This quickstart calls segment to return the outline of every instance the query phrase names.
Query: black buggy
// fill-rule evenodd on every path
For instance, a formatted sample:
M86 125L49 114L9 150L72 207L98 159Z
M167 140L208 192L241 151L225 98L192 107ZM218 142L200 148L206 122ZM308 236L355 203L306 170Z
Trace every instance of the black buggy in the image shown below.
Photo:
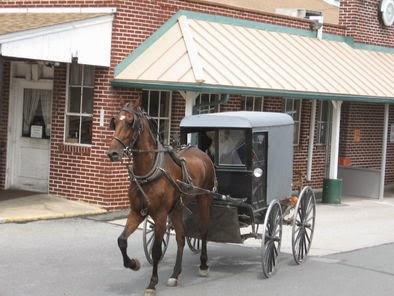
M305 260L312 244L316 213L314 192L311 187L300 188L299 195L292 195L293 159L293 120L289 115L281 113L249 112L229 112L195 115L184 118L180 123L182 144L190 143L196 145L210 156L216 167L217 189L209 193L213 196L208 241L228 243L240 243L249 238L261 239L262 268L264 277L268 278L275 273L282 239L282 225L292 226L292 250L295 263L300 264ZM188 204L184 219L188 245L193 252L198 253L200 245L198 226L198 213L194 202ZM153 243L154 223L148 216L144 223L143 243L146 256L151 263L151 248ZM167 231L162 243L163 255L167 248L172 224L168 223ZM189 192L202 193L207 191L178 181Z

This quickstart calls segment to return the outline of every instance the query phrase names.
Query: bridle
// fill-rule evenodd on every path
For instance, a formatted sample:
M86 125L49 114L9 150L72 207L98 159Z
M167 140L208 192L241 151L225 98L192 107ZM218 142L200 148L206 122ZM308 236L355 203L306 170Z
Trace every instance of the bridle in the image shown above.
M132 138L130 141L129 145L126 145L122 140L115 136L112 137L121 144L124 148L123 153L130 159L132 158L132 154L135 149L134 148L139 137L143 130L143 126L141 118L145 115L141 112L137 112L127 106L125 106L121 109L121 113L123 111L129 113L133 115L133 122L131 127L133 134Z

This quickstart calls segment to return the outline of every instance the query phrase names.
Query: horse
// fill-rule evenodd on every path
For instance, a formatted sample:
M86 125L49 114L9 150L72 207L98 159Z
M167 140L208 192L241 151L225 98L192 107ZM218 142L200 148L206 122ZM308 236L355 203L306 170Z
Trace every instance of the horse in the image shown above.
M152 119L142 110L138 104L132 101L124 106L116 117L112 118L110 126L114 131L113 137L110 141L107 155L112 162L121 161L125 155L132 159L132 164L128 168L130 183L128 194L130 209L125 227L118 239L118 245L122 254L124 267L137 271L141 267L138 259L130 259L127 253L127 239L132 234L147 215L151 216L155 223L154 234L154 241L152 249L153 269L151 279L145 291L145 296L156 295L155 287L158 282L158 264L162 255L161 245L166 228L167 216L170 218L176 234L177 250L176 261L172 274L167 282L167 286L177 286L182 267L182 259L185 242L185 231L183 221L183 204L184 192L176 183L184 178L185 173L195 187L211 191L215 189L216 179L214 166L209 156L195 146L189 146L174 153L170 148L163 146L153 130ZM209 193L194 196L198 205L200 239L202 240L199 271L200 276L208 276L207 235L212 200Z

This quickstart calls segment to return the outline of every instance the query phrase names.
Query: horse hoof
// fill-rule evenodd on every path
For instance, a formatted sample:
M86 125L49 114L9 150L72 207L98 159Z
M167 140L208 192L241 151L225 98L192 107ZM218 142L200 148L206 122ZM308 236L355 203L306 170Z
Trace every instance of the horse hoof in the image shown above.
M169 278L167 282L167 286L170 287L176 287L178 283L178 279L174 278Z
M146 289L144 295L145 296L155 296L156 294L156 290L154 289Z
M199 269L199 276L202 277L208 277L209 273L209 268L205 270Z
M140 269L141 265L139 261L140 260L135 259L131 259L132 263L130 268L135 271L138 271Z

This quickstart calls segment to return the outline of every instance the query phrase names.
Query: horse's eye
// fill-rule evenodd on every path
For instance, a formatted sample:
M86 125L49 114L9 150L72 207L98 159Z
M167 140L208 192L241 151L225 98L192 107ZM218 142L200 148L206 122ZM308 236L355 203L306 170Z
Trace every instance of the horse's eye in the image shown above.
M115 130L115 119L113 116L110 121L110 126L109 126L111 130Z

